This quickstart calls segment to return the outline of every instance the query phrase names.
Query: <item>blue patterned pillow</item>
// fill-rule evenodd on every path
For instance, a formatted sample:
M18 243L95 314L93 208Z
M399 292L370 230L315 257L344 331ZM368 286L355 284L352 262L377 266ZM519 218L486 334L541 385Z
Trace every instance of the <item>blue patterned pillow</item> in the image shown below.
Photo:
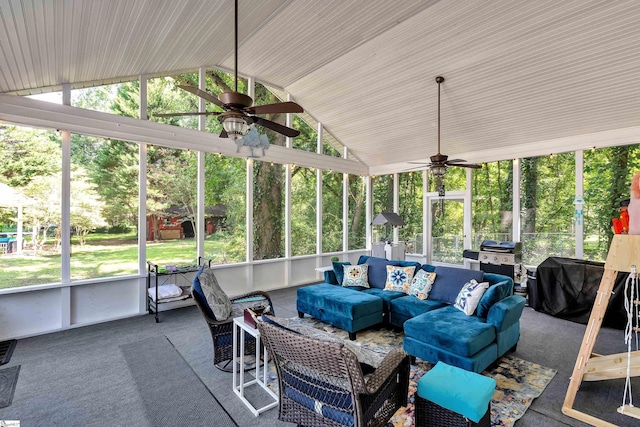
M436 277L436 273L427 271L420 269L413 279L407 293L410 295L416 296L419 300L424 300L428 299L430 293L434 282Z
M362 287L369 288L370 286L368 280L368 264L363 264L359 265L344 265L344 276L342 286L347 287L355 286L356 287Z
M479 283L473 279L466 283L460 291L456 299L454 306L465 313L467 316L471 316L475 311L481 298L486 290L489 286L488 282Z
M406 267L400 267L390 265L386 266L387 277L384 290L388 291L407 292L412 281L415 268L414 266Z

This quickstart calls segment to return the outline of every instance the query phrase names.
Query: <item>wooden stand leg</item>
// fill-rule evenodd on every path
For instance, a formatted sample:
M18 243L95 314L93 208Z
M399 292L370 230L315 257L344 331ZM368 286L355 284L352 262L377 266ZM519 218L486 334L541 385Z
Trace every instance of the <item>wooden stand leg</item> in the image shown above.
M585 374L585 367L591 357L597 336L601 327L604 316L608 305L615 280L617 276L617 271L604 269L606 270L602 279L590 317L573 372L562 409L562 412L566 415L591 424L595 426L615 426L615 425L573 409L576 395Z

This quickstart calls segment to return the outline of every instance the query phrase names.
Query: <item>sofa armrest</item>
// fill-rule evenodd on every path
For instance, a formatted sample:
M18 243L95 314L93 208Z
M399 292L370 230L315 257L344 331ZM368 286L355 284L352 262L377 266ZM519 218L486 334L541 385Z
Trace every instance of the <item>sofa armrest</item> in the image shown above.
M506 298L494 304L490 309L487 318L487 322L493 325L499 333L519 321L524 308L526 300L522 296L514 295Z
M333 270L329 270L324 272L324 276L325 282L329 284L338 285L338 282L334 271Z

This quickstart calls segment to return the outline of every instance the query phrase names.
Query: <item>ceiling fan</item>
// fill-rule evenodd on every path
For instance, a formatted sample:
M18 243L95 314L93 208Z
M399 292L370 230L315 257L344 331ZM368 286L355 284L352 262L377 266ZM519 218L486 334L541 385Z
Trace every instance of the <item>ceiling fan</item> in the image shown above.
M253 99L249 96L238 92L238 0L235 0L234 17L234 40L235 44L234 57L234 91L222 93L217 97L192 85L177 85L182 89L194 94L225 110L221 112L196 112L155 114L156 117L169 117L195 115L216 115L223 128L220 137L236 140L241 138L249 132L249 126L253 124L267 128L291 138L296 137L301 133L299 131L261 117L256 116L256 114L303 113L303 108L295 102L285 102L253 106Z
M414 169L420 169L425 166L430 169L436 179L439 191L443 192L442 181L445 175L447 167L463 167L475 169L481 169L482 165L465 163L466 161L462 159L456 159L448 160L448 156L441 154L440 149L440 86L445 80L442 76L438 76L434 79L438 85L438 135L437 139L438 149L438 153L430 157L431 163L415 162L408 162L408 163L424 165Z

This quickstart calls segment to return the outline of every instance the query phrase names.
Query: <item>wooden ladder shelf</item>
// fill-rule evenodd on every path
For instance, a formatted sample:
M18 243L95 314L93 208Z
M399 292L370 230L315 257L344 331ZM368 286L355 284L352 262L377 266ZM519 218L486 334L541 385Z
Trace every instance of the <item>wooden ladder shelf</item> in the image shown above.
M576 396L582 381L596 381L620 378L626 378L628 352L603 356L592 353L610 298L619 271L630 272L633 264L640 266L640 235L615 235L611 244L605 265L605 270L597 294L568 388L562 410L565 415L596 426L614 426L616 425L579 411L573 408ZM631 353L631 377L640 376L640 350ZM640 408L626 406L623 408L618 408L618 412L636 418L640 418Z

